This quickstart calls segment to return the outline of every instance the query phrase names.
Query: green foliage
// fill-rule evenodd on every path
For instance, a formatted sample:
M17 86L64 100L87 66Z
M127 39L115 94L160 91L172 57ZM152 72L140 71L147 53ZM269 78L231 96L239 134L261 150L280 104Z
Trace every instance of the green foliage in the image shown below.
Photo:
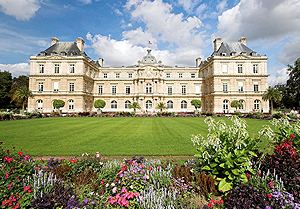
M191 102L191 106L192 104L196 109L197 111L197 108L201 108L202 104L202 101L197 99L193 99Z
M94 102L94 107L98 109L99 108L100 109L105 107L106 103L104 100L99 99Z
M55 100L53 103L53 107L58 109L62 107L64 107L65 103L63 100Z
M287 83L286 92L285 90L284 95L287 105L291 105L288 107L296 107L298 104L300 100L300 58L298 58L294 63L294 65L288 65L288 69L287 69L289 76Z
M158 109L162 112L163 109L167 109L166 105L162 102L159 102L157 105L156 109Z
M29 76L25 75L21 75L18 77L14 77L12 80L11 90L9 92L11 100L15 99L13 98L16 91L22 87L29 89ZM14 105L17 107L22 107L23 101L21 98L20 100L14 101ZM12 100L11 102L13 102Z
M249 163L252 156L256 156L256 154L252 151L256 143L254 139L250 137L246 127L247 125L244 120L240 119L235 116L231 116L232 125L227 125L223 120L216 121L210 117L204 120L209 128L208 127L209 132L206 139L200 135L193 136L191 138L199 153L194 156L200 159L200 164L203 165L202 170L203 170L214 177L217 177L218 185L218 189L224 192L229 190L234 186L241 182L247 183L246 172L253 172Z
M231 103L231 107L236 108L237 111L237 108L242 107L242 102L237 100L233 100Z
M136 109L141 109L140 105L136 102L133 102L129 107L129 109L134 109L134 112L136 112Z
M0 108L4 108L8 106L10 103L9 91L11 90L12 78L12 76L10 72L6 71L1 72L0 70Z
M33 94L32 94L31 90L30 90L26 87L22 86L24 87L21 87L15 91L13 97L12 96L12 101L16 101L17 103L21 103L22 105L22 110L26 109L25 108L25 106L28 102L28 98L33 98Z
M281 92L277 89L271 88L272 87L268 88L266 92L263 94L262 98L265 102L266 101L270 100L271 102L271 110L273 113L273 101L281 101L282 97L282 96Z
M101 160L101 155L98 153L97 152L95 156L88 155L90 154L85 153L84 155L83 153L83 158L77 161L77 163L73 166L72 171L74 175L78 175L83 172L89 169L94 172L96 173L100 172L100 171L102 167L103 163Z

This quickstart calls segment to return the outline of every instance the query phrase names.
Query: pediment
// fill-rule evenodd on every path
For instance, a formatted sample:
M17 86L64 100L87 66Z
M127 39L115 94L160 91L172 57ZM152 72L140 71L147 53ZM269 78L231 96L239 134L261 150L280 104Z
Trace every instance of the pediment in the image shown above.
M245 55L241 54L238 55L232 58L233 59L239 60L242 59L249 59L249 57Z
M65 59L65 58L61 56L56 54L57 55L53 55L49 57L46 58L49 59L60 60Z

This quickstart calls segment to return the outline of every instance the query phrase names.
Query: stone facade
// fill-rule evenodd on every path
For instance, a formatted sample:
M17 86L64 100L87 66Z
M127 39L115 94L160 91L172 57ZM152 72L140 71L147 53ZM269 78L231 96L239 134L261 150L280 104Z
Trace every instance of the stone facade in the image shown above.
M62 99L66 104L61 111L66 112L96 111L93 105L95 100L100 99L105 101L106 105L103 112L134 111L127 108L134 102L138 102L142 109L140 111L149 113L158 111L156 107L159 102L163 102L168 108L168 112L191 112L195 109L191 104L191 100L196 99L202 100L201 112L234 112L235 109L230 107L230 102L234 100L243 100L243 106L239 111L246 112L255 110L269 112L268 102L262 101L262 94L268 87L267 76L267 57L258 54L247 47L245 38L240 39L239 42L227 43L222 43L220 37L214 41L214 51L210 57L204 61L197 57L195 67L173 67L163 65L161 61L157 61L155 57L151 55L151 49L135 66L121 67L104 67L102 57L95 61L91 60L84 52L84 42L83 38L77 38L76 42L60 42L57 38L52 38L50 47L37 55L30 57L30 80L29 87L35 96L28 101L28 111L53 112L53 100Z

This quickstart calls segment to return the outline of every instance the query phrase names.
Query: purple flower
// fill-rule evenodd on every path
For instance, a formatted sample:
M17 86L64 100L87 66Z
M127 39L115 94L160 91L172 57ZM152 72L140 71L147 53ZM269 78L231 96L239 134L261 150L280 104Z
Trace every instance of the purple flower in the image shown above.
M88 199L86 199L83 201L87 204L88 203Z
M266 208L264 209L271 209L271 207L270 206L266 206Z

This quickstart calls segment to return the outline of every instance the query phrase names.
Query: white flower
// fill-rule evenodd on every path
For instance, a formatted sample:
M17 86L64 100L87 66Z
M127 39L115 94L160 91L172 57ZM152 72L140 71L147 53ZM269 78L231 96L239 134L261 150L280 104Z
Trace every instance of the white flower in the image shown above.
M117 189L117 187L114 187L112 190L113 193L116 193Z
M134 187L134 185L131 185L130 188L133 189Z
M108 183L104 186L106 186L106 188L110 185Z
M115 183L113 183L112 182L111 187L114 187L115 185Z
M193 167L191 170L190 168L190 172L193 173L194 171Z

